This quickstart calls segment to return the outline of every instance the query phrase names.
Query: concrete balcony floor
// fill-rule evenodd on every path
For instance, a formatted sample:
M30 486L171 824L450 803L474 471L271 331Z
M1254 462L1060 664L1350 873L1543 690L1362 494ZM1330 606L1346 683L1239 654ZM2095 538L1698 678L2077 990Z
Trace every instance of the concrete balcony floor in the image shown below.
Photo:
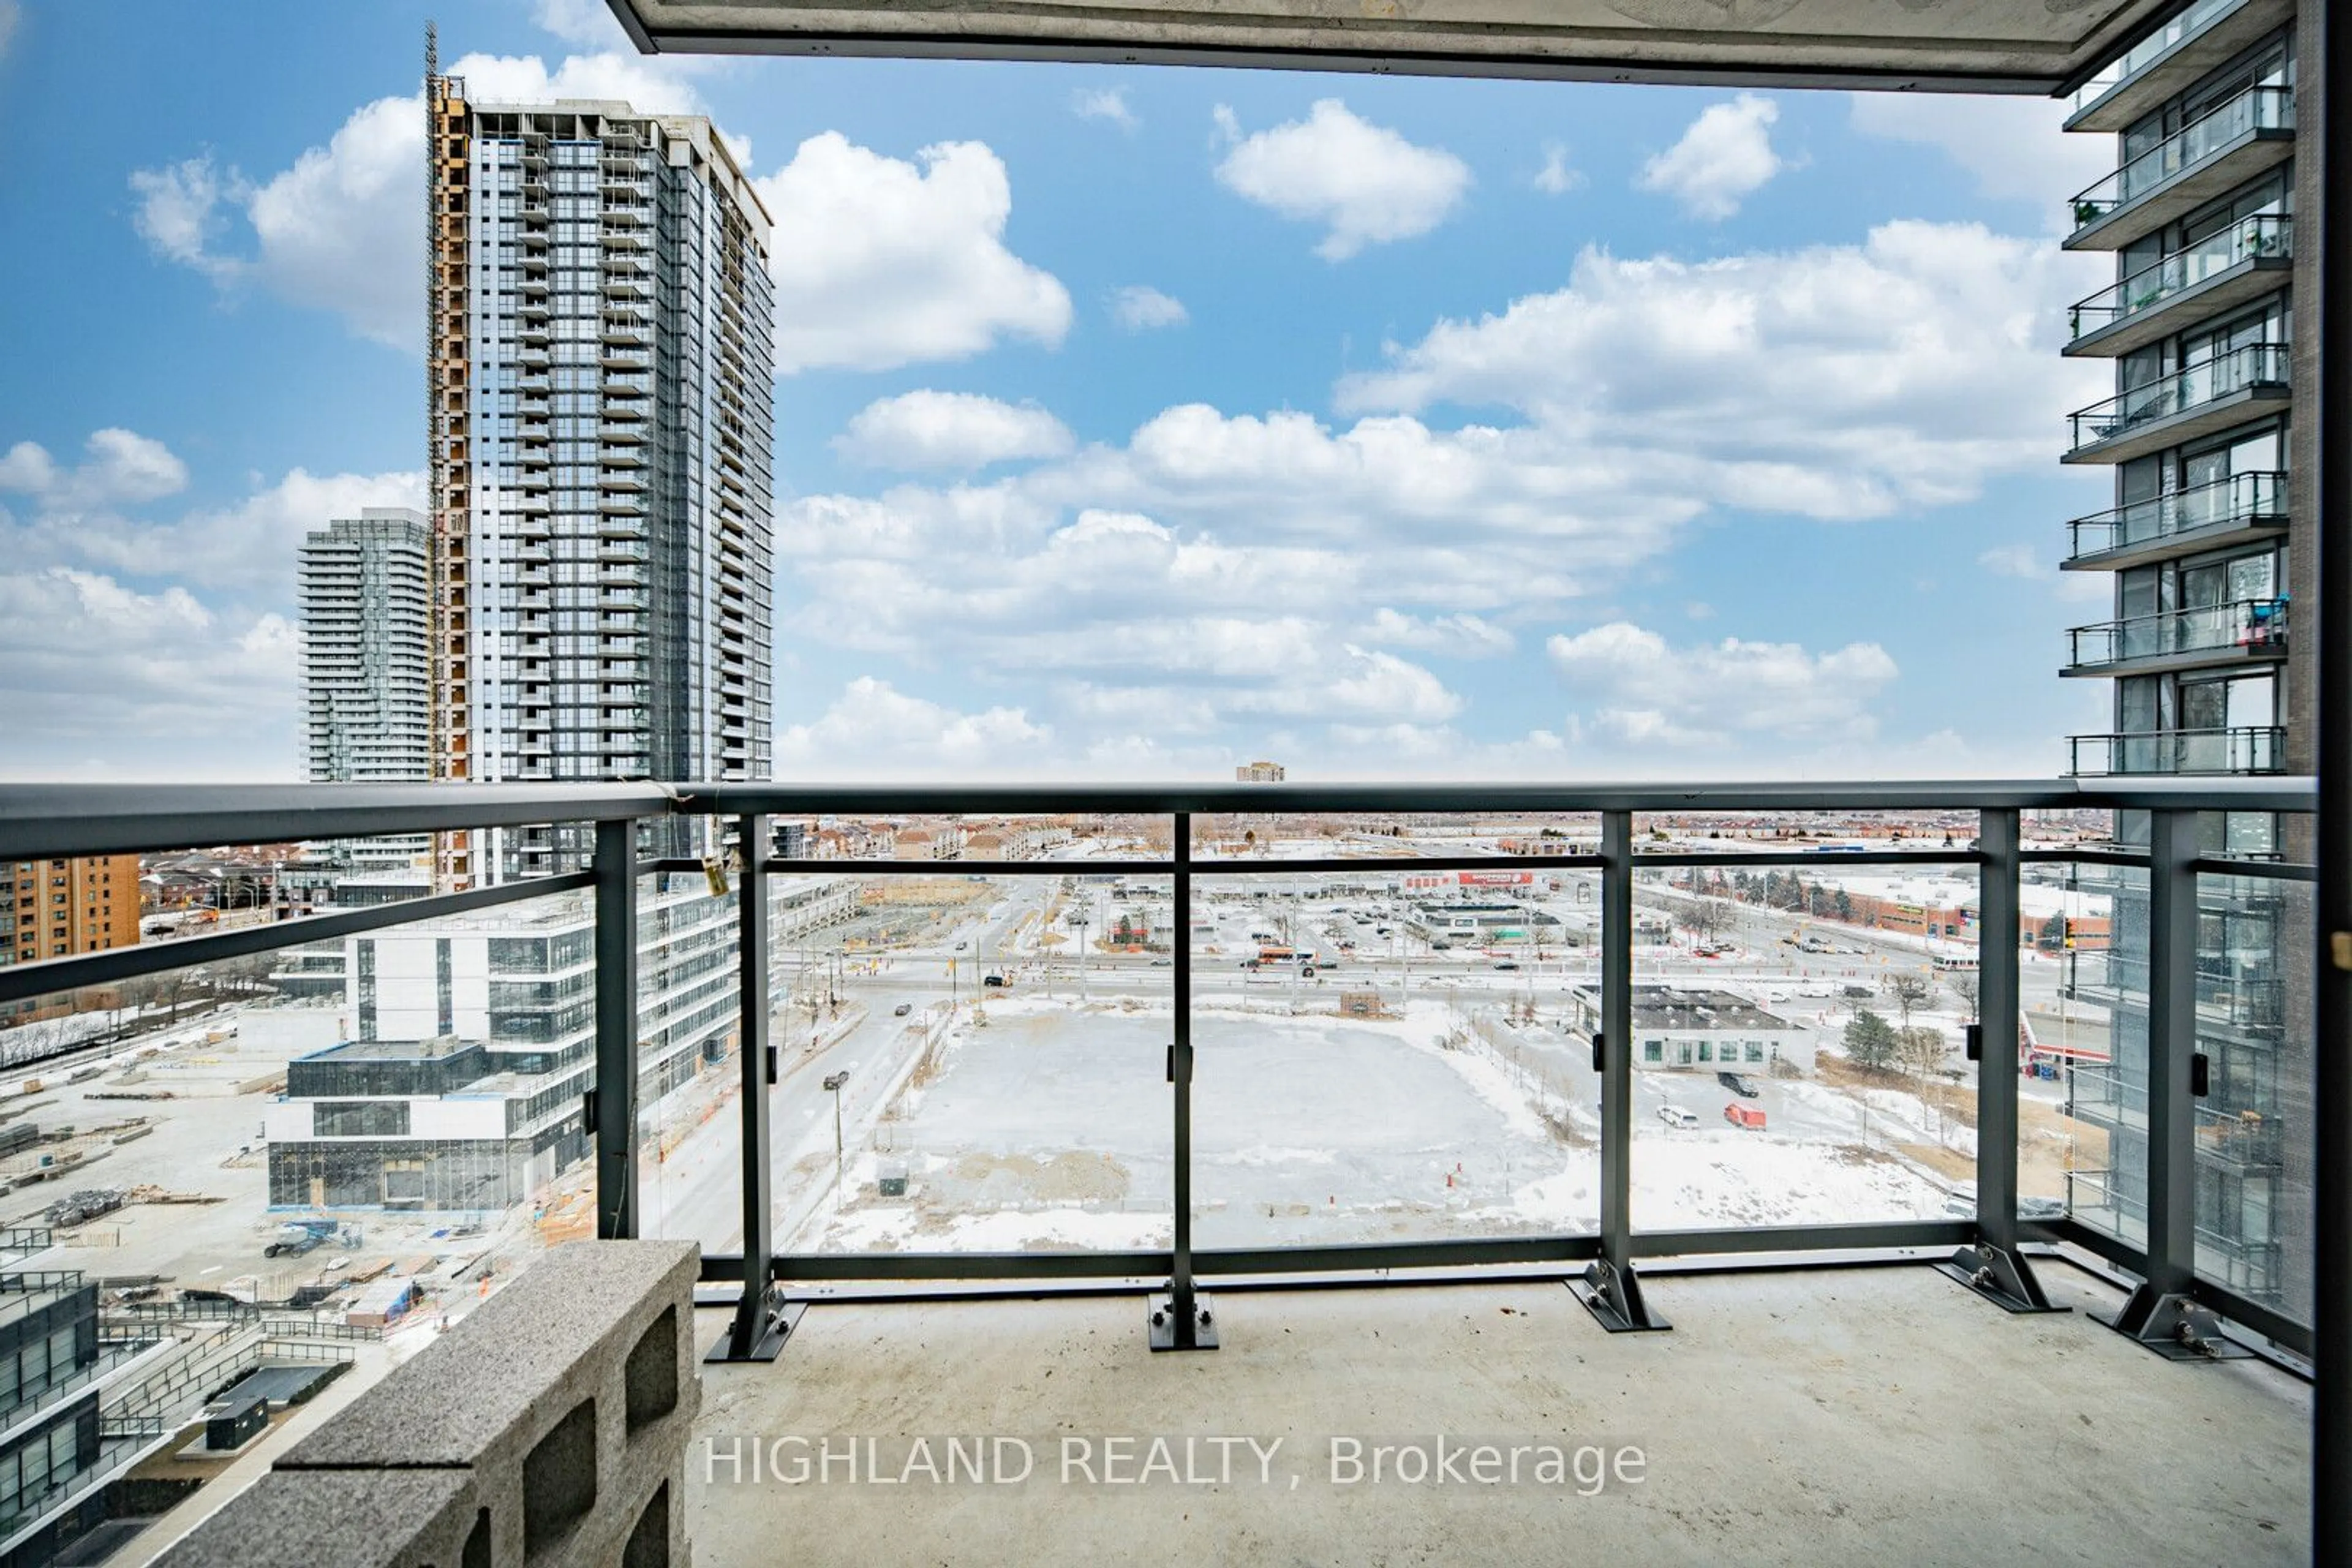
M1220 1564L1626 1563L1704 1564L2287 1563L2308 1561L2308 1386L2259 1362L2176 1365L2127 1342L2085 1315L2122 1298L2075 1269L2047 1263L2042 1281L2072 1314L2012 1318L1925 1267L1653 1277L1646 1292L1672 1333L1609 1336L1559 1283L1219 1295L1221 1351L1150 1355L1139 1298L814 1306L776 1363L706 1369L701 1420L688 1455L688 1532L699 1568L772 1563L1085 1565L1143 1560ZM1020 1485L909 1485L755 1483L710 1469L708 1445L793 1436L879 1438L885 1472L895 1475L915 1435L1024 1436L1037 1469ZM1647 1477L1582 1497L1571 1485L1331 1485L1326 1445L1333 1436L1428 1445L1441 1433L1453 1444L1638 1446ZM1184 1435L1283 1438L1265 1486L1247 1447L1235 1447L1234 1484L1063 1485L1056 1447L1063 1436L1169 1436L1181 1474ZM704 1343L719 1338L725 1315L701 1313Z

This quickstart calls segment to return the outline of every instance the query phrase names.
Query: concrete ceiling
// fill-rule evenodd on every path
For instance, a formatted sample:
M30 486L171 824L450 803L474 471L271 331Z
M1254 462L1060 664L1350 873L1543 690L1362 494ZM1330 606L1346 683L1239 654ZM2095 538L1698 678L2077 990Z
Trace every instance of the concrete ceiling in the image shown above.
M1244 66L1391 73L2048 93L2063 89L2183 5L2186 0L607 0L640 47L649 52L779 53Z

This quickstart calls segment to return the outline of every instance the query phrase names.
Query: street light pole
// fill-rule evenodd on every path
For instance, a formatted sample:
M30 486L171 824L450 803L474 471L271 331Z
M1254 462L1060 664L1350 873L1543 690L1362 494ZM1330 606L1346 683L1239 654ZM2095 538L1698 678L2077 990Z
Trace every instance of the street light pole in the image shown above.
M822 1087L833 1095L836 1134L836 1209L840 1206L845 1182L845 1146L844 1138L842 1116L842 1091L848 1076L848 1069L845 1069L826 1076L822 1081Z

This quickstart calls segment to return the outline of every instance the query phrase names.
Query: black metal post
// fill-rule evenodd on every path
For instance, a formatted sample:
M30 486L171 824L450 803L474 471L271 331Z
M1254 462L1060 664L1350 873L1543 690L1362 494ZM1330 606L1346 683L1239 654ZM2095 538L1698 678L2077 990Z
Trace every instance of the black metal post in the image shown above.
M2107 1325L2172 1360L2203 1359L2242 1352L2221 1335L2217 1317L2190 1298L2195 1256L2194 1121L2193 1063L2196 1048L2197 815L2187 810L2158 810L2151 813L2147 1054L2147 1166L2146 1267L2142 1281Z
M772 1275L773 1247L770 1170L771 1121L770 1087L771 1025L768 994L769 921L767 871L771 851L769 817L755 813L737 821L740 875L737 889L739 932L739 1066L740 1076L740 1163L744 1271L742 1293L729 1332L705 1359L712 1363L774 1361L804 1310L803 1304L785 1301Z
M1578 1295L1597 1321L1612 1332L1663 1331L1672 1326L1648 1309L1632 1266L1630 1194L1632 1118L1632 969L1633 937L1633 875L1631 812L1613 810L1602 814L1601 926L1601 1028L1597 1057L1601 1074L1601 1257L1587 1266Z
M621 819L597 823L594 857L596 1106L594 1121L597 1234L599 1239L634 1239L638 1231L636 1184L635 1180L636 1115L637 950L636 821Z
M2352 211L2352 33L2340 6L2314 2L2305 8L2304 26L2315 30L2317 48L2305 50L2303 113L2316 89L2320 121L2315 137L2306 118L2297 156L2319 155L2321 200L2297 217L2298 226L2318 225L2317 405L2308 415L2319 435L2312 524L2293 548L2313 553L2316 603L2294 610L2302 626L2317 616L2313 700L2317 778L2313 1107L2308 1122L2315 1146L2313 1562L2352 1563L2352 252L2334 219Z
M1172 1094L1172 1255L1170 1290L1150 1300L1149 1310L1149 1342L1151 1351L1217 1349L1218 1336L1210 1301L1195 1291L1192 1237L1192 1147L1191 1091L1193 1060L1192 1035L1192 816L1181 811L1173 815L1171 845L1174 937L1172 945L1173 1035L1167 1068Z
M1980 813L1979 844L1983 858L1979 883L1979 986L1976 1025L1978 1113L1977 1242L1960 1248L1939 1268L2011 1312L2063 1310L2053 1307L2017 1247L2016 1225L2019 1057L2021 1005L2019 972L2021 818L2011 809Z

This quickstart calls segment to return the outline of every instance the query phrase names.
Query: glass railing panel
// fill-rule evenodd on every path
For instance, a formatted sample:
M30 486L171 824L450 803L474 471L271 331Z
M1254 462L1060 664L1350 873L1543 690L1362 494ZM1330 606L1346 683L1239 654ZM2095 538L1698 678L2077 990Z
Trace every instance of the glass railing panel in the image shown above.
M2141 501L2071 521L2071 554L2077 557L2137 545L2210 526L2285 517L2287 500L2286 476L2281 472L2257 471L2234 475L2218 481Z
M2076 195L2072 205L2074 227L2084 228L2156 189L2239 139L2258 130L2291 129L2294 124L2293 91L2284 86L2257 86L2230 99Z
M1269 863L1294 859L1474 858L1496 860L1499 871L1520 858L1597 854L1601 832L1600 814L1523 811L1463 812L1400 811L1386 813L1205 813L1192 817L1192 858L1197 862ZM1456 886L1504 888L1517 884L1476 873L1465 883L1450 873L1429 873Z
M2137 1245L2145 1240L2147 1079L2147 870L2135 867L2037 865L2021 887L2021 1026L2016 1062L2020 1073L2019 1213L2029 1219L2070 1215L2096 1229Z
M2079 301L2069 312L2070 333L2076 338L2150 309L2168 299L2247 260L2289 256L2292 252L2292 219L2284 215L2263 214L2249 216L2237 225L2199 241Z
M987 1251L1110 1249L1168 1245L1172 1232L1172 1111L1164 1069L1173 1029L1173 893L1167 879L1086 872L1081 860L1053 874L923 879L843 870L840 884L793 871L779 889L793 912L776 922L770 990L780 1080L772 1092L772 1213L776 1248L783 1252ZM1091 911L1083 933L1071 917Z
M2244 774L2278 773L2284 766L2284 731L2279 727L2242 727L2203 731L2170 731L2069 737L2073 773L2081 776L2172 774Z
M539 1215L584 1171L547 1161L512 1112L527 1088L541 1082L545 1043L516 1037L510 941L572 920L585 895L566 891L303 946L299 967L285 952L222 959L9 1004L0 1019L0 1181L14 1194L5 1224L48 1233L37 1264L105 1281L90 1346L177 1341L108 1382L108 1408L182 1413L259 1357L234 1363L236 1325L258 1323L276 1339L318 1342L325 1359L347 1359L374 1342L458 1316L545 1248Z
M2311 1016L2313 905L2311 883L2266 878L2205 875L2199 878L2197 1049L2209 1063L2209 1091L2194 1107L2197 1270L2200 1276L2300 1321L2310 1321L2313 1287L2314 1066ZM2308 852L2308 819L2288 818L2285 833L2298 852Z
M2287 601L2280 597L2183 609L2073 629L2070 633L2073 665L2092 666L2128 660L2235 648L2284 655L2288 633Z
M2200 0L2155 31L2079 88L2069 100L2069 114L2075 113L2133 77L2180 42L2194 36L2242 5L2245 0Z
M1170 819L1164 816L1094 814L940 815L845 814L772 818L775 858L832 862L882 861L1013 861L1084 859L1166 860L1170 852Z
M731 876L723 893L715 893L706 874L658 873L638 879L636 984L637 988L635 1172L639 1233L645 1237L697 1241L707 1252L740 1251L742 1242L740 1100L743 1044L739 983L740 907L747 890Z
M1480 886L1473 903L1407 869L1374 873L1202 875L1193 902L1194 1238L1198 1246L1324 1245L1591 1232L1599 1218L1598 1083L1580 1006L1599 986L1599 951L1588 921L1599 906L1597 872L1548 869L1507 889Z
M2286 344L2260 343L2244 345L2070 415L2073 450L2116 439L2141 426L2189 411L2218 399L2259 385L2285 385L2290 377L2290 352Z
M1797 812L1775 808L1742 812L1707 811L1634 814L1633 826L1635 855L1811 851L1833 854L1861 851L1935 852L1972 847L1979 820L1974 811L1833 811Z
M1641 1230L1740 1228L1934 1218L1973 1214L1976 1068L1965 1060L1963 1030L1978 1003L1978 879L1972 866L1856 866L1826 855L1740 886L1740 879L1706 868L1637 873L1634 977L1632 1216ZM1684 931L1681 911L1701 899L1727 906L1721 928L1703 937Z

